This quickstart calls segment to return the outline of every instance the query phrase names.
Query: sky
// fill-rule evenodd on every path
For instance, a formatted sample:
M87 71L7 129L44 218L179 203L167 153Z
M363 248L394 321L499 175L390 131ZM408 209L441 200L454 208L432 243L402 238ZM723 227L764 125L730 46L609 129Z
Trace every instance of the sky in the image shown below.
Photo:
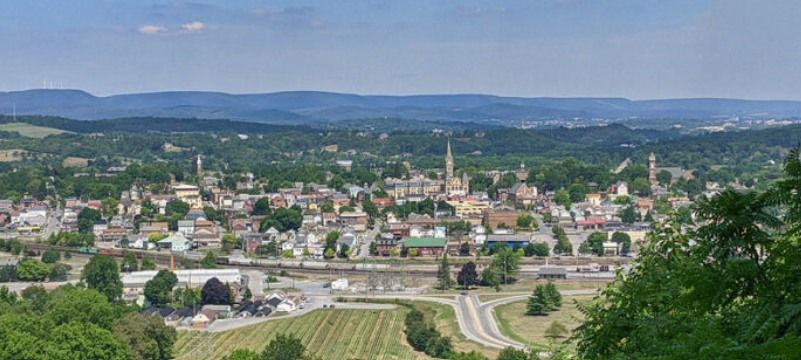
M221 1L3 0L0 9L0 91L49 87L81 89L97 95L176 90L197 90L242 93L313 90L368 94L416 94L475 93L532 97L608 96L636 99L706 97L801 100L801 38L797 21L801 16L801 0L658 0L402 1L299 1Z

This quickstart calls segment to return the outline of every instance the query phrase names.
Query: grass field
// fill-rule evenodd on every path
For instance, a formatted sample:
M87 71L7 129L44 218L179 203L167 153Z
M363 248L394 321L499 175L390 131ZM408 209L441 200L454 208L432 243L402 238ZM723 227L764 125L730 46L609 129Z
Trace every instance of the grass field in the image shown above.
M175 358L179 360L210 359L220 359L238 348L245 348L261 351L276 334L283 332L300 337L311 355L324 359L426 359L426 355L414 352L406 342L403 332L405 314L406 310L400 308L392 310L318 310L299 317L267 321L259 324L219 333L212 333L189 331L180 331L175 346Z
M5 124L0 124L0 131L17 132L21 135L27 137L38 138L42 138L46 137L50 135L55 135L60 134L68 132L66 131L53 128L43 127L33 125L25 123L7 123Z
M547 316L530 316L524 315L526 310L526 301L520 301L498 306L494 309L496 319L500 329L503 334L513 339L523 343L534 345L545 345L548 341L545 336L545 331L553 321L559 321L567 328L571 330L578 326L581 321L581 315L576 306L574 300L580 303L584 303L589 301L594 297L590 296L566 296L563 300L563 305L559 310L550 312Z
M427 317L432 318L435 325L442 335L450 337L454 346L454 350L464 352L476 351L485 354L491 359L496 358L500 350L483 346L475 342L469 340L461 333L455 313L452 307L448 305L430 302L419 301L413 303L415 307L421 311Z

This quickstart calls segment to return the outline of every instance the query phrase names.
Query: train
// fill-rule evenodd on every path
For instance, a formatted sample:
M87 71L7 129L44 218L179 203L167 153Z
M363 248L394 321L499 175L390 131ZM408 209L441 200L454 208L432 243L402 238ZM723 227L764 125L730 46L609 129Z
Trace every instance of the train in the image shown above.
M391 268L388 264L365 263L356 263L328 262L312 260L274 259L231 258L223 256L218 258L218 263L225 265L248 266L289 269L318 270L358 270L356 271L387 270Z
M392 270L391 265L369 262L331 262L312 260L249 258L224 256L217 256L217 264L223 266L229 266L263 268L283 269L305 271L383 271ZM53 246L45 244L30 244L28 249L42 251L48 249L87 255L104 255L118 257L123 257L126 252L133 253L138 259L142 259L145 254L157 263L168 264L173 253L165 252L155 252L132 249L85 247L76 248ZM175 256L175 261L179 262L179 257L189 260L200 261L204 255L200 254L184 254Z

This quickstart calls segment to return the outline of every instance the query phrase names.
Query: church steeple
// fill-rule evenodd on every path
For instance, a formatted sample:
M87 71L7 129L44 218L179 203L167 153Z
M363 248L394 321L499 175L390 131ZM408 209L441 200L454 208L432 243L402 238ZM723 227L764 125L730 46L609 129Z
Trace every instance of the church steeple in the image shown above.
M450 142L449 138L448 140L447 145L447 150L445 162L446 172L446 178L449 179L453 177L454 173L454 163Z

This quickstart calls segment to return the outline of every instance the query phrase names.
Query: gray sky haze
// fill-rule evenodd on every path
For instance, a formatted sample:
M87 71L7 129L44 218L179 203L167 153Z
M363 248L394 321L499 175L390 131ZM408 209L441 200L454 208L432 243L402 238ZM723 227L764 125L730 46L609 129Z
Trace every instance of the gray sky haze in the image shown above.
M715 97L801 100L801 43L797 24L801 14L801 1L694 0L651 0L423 1L195 1L11 0L0 2L0 45L5 49L0 56L0 90L9 91L49 86L82 89L98 95L173 90L202 90L241 93L312 90L370 94L480 93L513 96L617 96L635 99L693 97Z

